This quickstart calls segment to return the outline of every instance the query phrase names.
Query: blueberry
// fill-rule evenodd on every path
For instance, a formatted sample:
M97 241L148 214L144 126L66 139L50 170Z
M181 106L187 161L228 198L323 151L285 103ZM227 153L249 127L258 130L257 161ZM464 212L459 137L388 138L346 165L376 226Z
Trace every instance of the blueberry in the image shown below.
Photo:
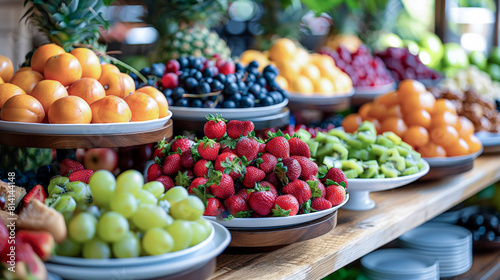
M28 188L30 188L30 189L34 187L34 186L38 184L37 180L32 178L33 179L29 179L28 181L28 185L27 183Z
M187 57L183 56L184 57L180 57L178 60L180 67L180 69L184 69L184 68L188 67L189 63L189 61Z
M237 77L233 74L229 74L227 75L226 76L226 83L233 83L237 82Z
M211 84L211 88L212 92L219 91L223 89L224 89L224 87L223 83L222 83L218 80L214 80Z
M178 77L179 82L183 83L188 76L189 78L189 72L187 71L185 71L181 73Z
M214 79L215 79L219 81L224 84L227 80L227 77L223 74L220 73L216 75L215 74Z
M172 92L172 96L173 100L177 100L182 98L182 97L185 92L184 88L180 87L176 87L178 88L174 88Z
M233 82L234 83L227 83L225 87L224 92L229 95L231 95L237 92L239 89L237 84Z
M189 73L189 77L190 76L194 78L199 81L200 80L203 78L203 74L199 71L196 69L191 69Z
M223 108L236 108L236 103L234 101L230 100L227 100L223 102L222 107Z
M264 73L269 72L276 74L274 75L279 75L279 71L277 67L273 65L270 64L266 66L263 70Z
M248 68L257 68L259 67L259 63L258 62L254 60L255 61L250 62L247 67Z
M163 93L165 97L169 97L172 96L173 90L171 89L165 89L164 88Z
M274 103L278 104L282 102L283 101L283 97L281 93L276 91L272 91L271 93L270 91L268 95L271 96L272 99L273 97Z
M205 108L209 108L213 107L214 101L210 100L208 100L204 102L203 107Z
M216 67L212 66L210 67L208 67L203 70L202 73L204 77L214 77L217 71L218 71Z
M202 94L210 93L211 89L210 85L208 83L204 82L205 83L200 83L197 87L197 93ZM194 107L193 105L192 107Z
M189 67L195 69L199 71L201 71L203 67L203 64L200 58L192 58L189 64Z
M135 73L131 72L130 74L129 72L129 76L133 78L135 80L139 79L138 78L138 77Z
M274 81L277 75L273 72L268 71L263 73L263 77L265 78L267 82L271 82Z
M261 76L259 77L257 77L256 83L260 84L262 87L266 86L267 82L265 78Z
M272 97L271 96L267 96L263 99L260 99L262 107L263 106L270 106L274 104L274 101Z
M162 77L165 71L165 65L162 63L153 63L151 66L151 73L156 76L158 77Z
M51 178L56 175L55 169L50 165L43 165L37 169L37 180L40 184L44 185L48 185L48 182L49 184Z
M250 87L249 92L255 95L260 93L262 88L259 84L254 84Z
M244 88L244 89L240 91L240 94L243 96L245 96L249 95L249 88L248 87Z
M147 85L150 86L155 86L156 82L156 80L154 79L148 79L147 81Z
M247 73L257 75L259 74L259 72L257 68L247 68Z
M255 100L255 96L251 94L246 95L248 96L244 96L247 98L252 98L250 99Z
M261 100L267 97L267 94L262 92L258 93L256 96L255 94L255 98Z
M183 107L188 107L189 103L189 100L186 98L180 98L182 99L178 99L174 104L174 106Z
M248 74L246 78L246 83L254 83L256 80L256 76L253 74Z
M205 82L209 84L213 83L214 79L210 77L207 77L203 79L202 78L201 82Z
M246 82L244 82L240 80L239 82L238 80L238 87L240 91L241 91L247 88L247 85L244 83Z
M266 94L268 94L268 90L264 87L262 88L261 89L261 93Z
M283 96L284 99L289 98L289 92L286 90L281 89L277 91L280 92Z
M189 106L191 107L200 108L203 106L203 102L199 99L192 99L190 102Z
M149 67L145 67L141 69L140 72L143 76L147 76L151 74L151 68Z
M233 94L230 98L230 100L232 100L236 102L238 102L242 99L242 95L240 93L237 93Z
M236 75L237 80L242 80L245 74L244 72L240 71L239 72L235 72L235 77Z
M166 98L169 106L172 106L174 103L173 99L171 98L173 97L168 97Z
M139 81L138 80L134 80L135 87L138 88L139 88Z
M189 93L193 93L197 87L199 83L198 82L195 78L191 77L186 78L184 85L185 84L186 91Z
M22 175L22 172L20 170L16 169L12 169L8 171L7 174L10 173L12 173L13 171L15 178L16 176L16 179Z
M36 173L32 170L30 170L26 172L25 173L24 175L29 179L36 179Z
M243 71L244 69L244 67L241 63L237 62L239 63L235 63L235 71Z
M248 97L244 98L240 101L240 103L241 107L246 108L250 108L255 106L255 103L253 99Z

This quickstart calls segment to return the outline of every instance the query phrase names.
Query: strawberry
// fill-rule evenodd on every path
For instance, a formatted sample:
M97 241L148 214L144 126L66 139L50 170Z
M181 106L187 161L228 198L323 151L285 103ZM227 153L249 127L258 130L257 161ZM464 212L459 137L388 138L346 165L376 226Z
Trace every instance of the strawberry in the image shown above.
M194 173L196 177L204 177L208 176L208 174L209 170L213 168L213 165L211 161L208 161L204 159L201 159L197 161L194 166Z
M326 195L326 190L324 186L320 181L316 180L308 180L306 182L310 188L311 190L311 198L322 197L324 198Z
M163 175L156 178L155 182L156 181L160 182L164 185L165 191L167 191L172 188L176 186L175 185L172 179L168 176Z
M311 208L317 211L325 210L330 208L332 207L332 203L328 200L324 198L320 197L319 197L312 199L311 206Z
M212 194L218 198L225 199L235 194L234 183L232 178L227 174L222 173L218 171L213 171L209 176L209 180L207 183L210 187Z
M271 211L271 210L274 205L276 198L272 192L264 190L262 187L257 186L255 190L250 197L249 202L250 207L257 213L263 216L264 216L268 215Z
M247 203L250 197L253 192L252 190L244 188L245 189L240 189L237 193L237 195L243 197Z
M309 147L304 141L297 137L293 137L288 140L288 141L290 149L290 155L295 156L303 156L307 158L311 157L310 149Z
M42 202L45 202L45 200L47 197L47 193L42 185L36 185L24 196L23 201L25 206L26 205L33 199L36 199Z
M68 177L70 182L78 181L83 182L87 184L89 184L90 177L91 177L94 172L94 171L89 169L85 169L83 170L82 170L71 172L69 176Z
M333 167L334 168L330 168L325 176L322 180L324 182L326 182L326 180L331 180L336 183L342 185L342 181L345 185L344 187L347 188L348 186L348 182L346 177L344 173L341 169Z
M183 152L189 150L193 143L193 142L186 137L184 136L176 136L174 141L172 142L171 147L171 151L175 152L179 149Z
M267 174L273 171L275 167L278 162L276 157L273 155L269 153L263 153L256 161L257 167L262 170Z
M167 156L164 161L163 164L162 169L162 173L165 175L169 175L169 176L177 174L178 170L179 172L181 168L181 157L178 153L174 153L172 154Z
M246 168L246 172L244 176L243 183L244 186L248 188L252 188L256 185L255 184L263 180L266 176L265 172L255 167L251 166L250 166Z
M293 195L287 194L286 195L282 195L277 197L275 201L274 206L272 210L273 216L278 217L293 216L297 214L299 209L299 204L297 200Z
M300 177L302 171L301 167L299 163L296 159L290 157L284 159L275 166L274 171L274 172L277 176L283 185L285 185L296 180Z
M297 180L288 184L282 189L283 193L290 194L292 194L298 200L299 204L302 204L307 201L311 198L311 190L308 184L305 182L301 180Z
M187 169L190 169L194 167L195 163L195 162L191 149L185 150L187 151L182 152L180 160L181 164L181 166Z
M258 153L265 153L266 144L264 143L259 143L259 149Z
M261 183L257 183L261 186L265 188L267 188L268 187L270 192L274 194L276 198L277 197L279 196L278 192L274 186L274 184L273 186L270 182L264 181L259 182Z
M235 155L236 151L236 150L231 148L228 146L223 146L221 149L220 153L222 154L223 153L234 153Z
M236 147L236 154L240 157L246 156L245 157L248 162L250 162L256 158L259 150L259 143L253 138L243 137L237 142Z
M60 164L60 174L63 176L69 176L67 175L71 172L83 170L85 169L83 165L80 163L76 161L69 159L63 159Z
M198 148L198 152L203 159L209 160L211 161L216 160L220 148L220 144L212 140L205 137L202 141L199 141Z
M207 121L204 126L204 135L210 139L220 139L225 135L226 131L226 120L221 117L220 115L216 114L216 116L210 115L207 116Z
M198 177L193 180L188 188L188 193L194 193L193 188L198 188L199 186L204 187L208 180L207 178L202 177Z
M238 195L233 195L225 200L224 203L225 206L230 213L232 215L237 218L244 218L249 217L251 213L250 212L251 210L246 200L242 197Z
M270 172L272 173L267 174L265 178L265 181L267 181L277 188L280 189L282 188L282 185L279 179L275 173L274 172Z
M148 182L156 180L156 178L157 178L162 175L162 168L156 163L154 163L150 165L147 171L147 176Z
M335 206L340 204L344 201L346 194L346 190L343 186L336 184L334 184L327 187L326 188L326 199L331 202L332 206Z
M204 215L207 216L216 216L225 211L224 205L223 205L219 199L214 197L209 197L211 198L207 198L207 206L206 204Z
M234 154L229 152L230 153L222 153L217 157L214 167L215 165L215 170L228 174L232 177L230 178L236 179L242 176L245 172L245 168L242 163L240 159Z
M155 145L155 149L153 153L153 160L158 163L162 163L165 156L169 150L170 149L170 145L164 139L160 141Z
M266 151L274 155L275 157L285 159L283 158L288 158L290 155L289 145L287 140L285 137L281 136L276 136L272 138L266 143ZM279 135L282 133L279 133L275 135Z
M242 136L246 136L250 134L254 129L254 125L253 122L249 121L245 121L231 120L227 125L226 131L228 136L233 139L237 139L241 137Z
M301 167L301 173L300 177L303 178L307 178L311 176L314 176L318 174L318 167L316 163L311 160L307 157L303 156L292 156L290 157L296 160L297 160Z

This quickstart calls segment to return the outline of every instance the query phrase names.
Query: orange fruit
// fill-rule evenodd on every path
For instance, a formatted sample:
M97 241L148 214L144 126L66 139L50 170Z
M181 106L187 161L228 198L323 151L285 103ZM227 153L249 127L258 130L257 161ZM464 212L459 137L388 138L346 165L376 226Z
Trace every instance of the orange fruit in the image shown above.
M70 53L76 57L80 64L82 68L82 78L93 78L97 80L100 78L102 71L100 61L98 57L95 52L89 49L85 48L74 48Z
M468 153L474 153L480 151L482 147L482 145L479 139L473 134L471 134L471 135L463 137L463 138L467 143L469 147L469 149Z
M130 108L126 102L121 98L116 96L107 96L94 102L90 106L92 113L92 123L109 123L128 122L131 120L132 114Z
M370 111L372 107L373 106L377 106L372 104L374 103L365 103L359 108L358 113L364 121L365 120L369 117L369 115Z
M38 82L42 81L44 78L40 73L32 70L25 70L27 71L16 72L12 78L11 77L10 83L14 84L18 86L24 90L27 94L30 94L32 90Z
M45 114L42 104L35 98L29 95L25 94L19 94L8 99L3 106L0 112L0 119L5 121L20 122L36 123L40 123L44 120Z
M8 57L0 55L0 78L5 82L9 82L14 72L14 68L12 62Z
M112 72L118 74L120 73L120 71L117 66L107 63L109 64L102 64L101 67L101 76L106 73Z
M46 61L50 58L57 55L65 53L64 49L61 47L55 44L45 44L47 45L43 45L36 49L31 59L31 66L32 70L36 71L42 74L44 74L44 69Z
M404 133L402 138L404 142L409 143L412 147L416 148L417 147L421 147L427 144L429 140L429 136L428 132L424 127L420 126L410 126L406 132Z
M397 94L394 90L394 92L390 92L382 95L377 96L374 100L374 103L383 105L388 107L393 106L398 104Z
M96 79L92 78L81 78L73 83L69 86L68 91L68 95L71 95L80 97L83 99L90 105L94 102L106 96L105 91L103 87Z
M447 155L445 149L431 141L430 140L427 144L421 147L417 148L417 150L422 156L423 157L446 157Z
M386 112L388 109L384 105L376 104L378 103L373 103L373 106L371 106L368 116L378 119L379 121L383 121L386 116Z
M429 92L426 91L426 92L420 94L419 97L419 107L423 109L430 113L433 113L434 108L436 100L434 96Z
M48 114L48 119L51 124L87 124L91 123L92 119L92 112L89 106L85 100L77 96L67 96L56 100L49 109Z
M392 117L385 119L381 124L381 131L384 132L391 131L398 135L398 136L402 137L407 130L407 126L401 118L393 117Z
M408 79L401 82L398 87L397 94L397 99L400 104L405 101L410 97L417 95L426 91L425 87L421 82L414 80L408 80Z
M280 72L280 75L287 79L289 83L289 84L294 82L293 81L296 77L300 75L300 66L296 61L290 60L285 60L277 62L277 66Z
M457 127L456 127L460 137L465 139L465 136L468 136L473 134L475 130L475 128L472 122L467 118L463 116L460 116L458 119L457 123Z
M0 84L0 109L1 109L7 100L16 95L25 94L26 94L25 91L16 85L9 83L2 83L4 84Z
M161 92L157 89L154 87L150 86L146 86L139 89L135 92L140 92L145 93L154 99L157 103L159 107L159 118L163 118L167 116L169 114L168 109L169 109L168 104L168 102L162 92Z
M314 90L314 86L311 80L303 75L299 75L292 80L291 81L290 87L292 91L300 93L304 95L312 95L312 94Z
M431 127L437 127L447 125L457 126L458 121L458 117L457 115L453 113L448 111L444 111L444 112L432 114L431 123Z
M120 73L120 76L122 80L123 78L124 92L125 96L126 96L133 93L136 89L135 87L135 83L131 76L125 73Z
M32 67L27 66L23 66L25 67L22 67L16 71L16 73L28 70L32 70Z
M444 126L435 127L430 130L430 139L435 143L445 148L455 145L459 138L458 133L454 127L450 125L442 125Z
M362 122L362 117L355 113L347 116L343 119L342 124L343 127L346 132L353 133L357 130L359 126Z
M297 48L295 44L292 40L285 38L281 38L276 40L275 40L270 49L269 50L269 56L271 60L276 61L280 61L293 58L296 54L297 52Z
M469 148L468 144L464 139L460 138L458 140L449 146L445 148L448 157L449 156L461 156L465 155L469 153Z
M66 89L60 82L52 80L43 80L38 83L33 89L30 95L34 97L41 103L43 107L45 112L47 113L50 107L57 99L68 96L68 93Z
M433 113L443 113L446 111L448 111L454 114L456 114L456 108L454 104L449 100L447 99L441 98L436 100L433 110Z
M321 75L320 71L317 66L316 66L313 64L307 64L301 68L301 75L303 75L310 79L313 83L314 83L318 82L321 77Z
M399 105L394 105L388 108L387 109L384 114L385 114L384 119L394 117L398 118L402 118L403 114L402 115L401 109Z
M418 109L420 110L413 110L404 114L404 118L405 122L408 126L421 126L425 128L429 128L431 124L431 116L427 111L423 109Z
M131 121L135 122L136 121L144 121L158 119L159 117L159 107L157 102L151 97L148 94L140 92L135 92L127 96L125 99L124 99L131 109L132 115Z
M4 81L1 77L0 79L0 84L3 84L4 82Z
M68 86L82 77L82 67L76 57L69 53L64 53L49 58L45 63L44 72L45 78L51 80L55 80L61 82L64 86Z
M129 75L122 73L107 72L103 73L99 81L105 90L106 95L114 95L119 97L124 98L131 93L135 92L135 84Z

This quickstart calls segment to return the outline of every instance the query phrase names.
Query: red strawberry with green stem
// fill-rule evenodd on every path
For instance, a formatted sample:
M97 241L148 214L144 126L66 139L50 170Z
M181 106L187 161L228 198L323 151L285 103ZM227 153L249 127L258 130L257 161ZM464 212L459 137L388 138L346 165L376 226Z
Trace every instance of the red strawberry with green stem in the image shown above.
M204 159L212 161L216 159L218 155L220 147L220 144L211 139L204 137L204 139L200 141L199 141L197 150L200 156Z
M285 195L278 196L275 201L274 206L272 210L273 216L278 217L280 217L293 216L297 214L299 209L299 205L298 201L294 196L289 194L285 194Z
M207 183L208 184L212 193L216 197L221 199L225 199L235 194L234 183L232 178L227 174L217 171L211 171L209 174L209 179Z
M324 187L321 182L316 181L312 180L308 180L310 181L306 181L306 182L311 190L311 198L324 197L325 197L326 193L326 191Z
M274 194L260 186L256 186L254 190L255 190L252 194L249 199L249 204L252 210L253 210L258 214L264 216L268 215L273 207L275 202L276 198Z
M162 175L162 169L159 164L155 163L152 163L148 168L147 172L147 176L148 182L156 180L156 178L157 178Z
M276 134L270 133L270 139L267 141L266 146L266 152L268 152L272 154L277 158L283 158L281 159L287 158L290 156L290 152L288 140L284 137L280 130Z
M282 192L284 193L293 195L298 200L299 204L303 204L311 198L311 189L307 183L301 180L297 180L292 182L283 187Z
M237 139L241 137L242 136L246 136L250 134L254 129L254 125L253 122L249 121L244 121L232 120L227 123L226 131L228 136L233 139Z
M277 190L274 186L274 185L269 182L265 181L262 181L257 184L261 186L262 187L267 189L268 188L270 189L268 190L276 196L274 197L278 197L279 195L278 191Z
M246 168L246 172L243 179L243 185L248 188L252 188L256 185L255 184L263 180L266 176L265 172L255 167L251 166L250 166Z
M277 158L273 155L269 153L264 153L257 159L255 163L256 163L257 167L262 170L267 174L273 171L275 167L278 162Z
M156 178L155 182L156 181L160 182L164 185L165 191L167 191L172 188L176 186L175 185L172 179L168 176L163 175Z
M204 159L201 159L197 161L194 166L194 173L196 177L207 177L209 172L209 170L213 169L213 163Z
M317 164L308 158L303 156L291 156L291 158L295 159L300 164L301 168L301 172L300 177L303 178L307 178L311 176L314 176L318 174L318 168Z
M238 195L234 195L224 200L224 204L227 210L228 210L230 214L237 218L245 218L250 217L251 213L251 209L250 208L247 201L242 197Z
M344 173L341 169L333 167L329 169L324 178L322 178L322 181L325 182L328 180L330 180L338 184L343 185L346 189L348 186L348 182L346 177ZM331 184L326 184L329 185Z
M188 188L188 193L194 193L193 188L204 187L208 180L207 178L202 177L198 177L193 180Z
M242 162L240 158L235 154L229 152L227 153L221 153L217 158L215 162L215 170L228 174L234 179L242 177L245 172L245 167Z
M165 159L163 163L162 169L162 173L165 175L169 175L169 176L177 174L177 172L181 170L181 157L179 153L173 153L173 154L166 156Z
M83 165L80 163L76 161L69 159L63 159L60 164L60 174L63 176L68 176L69 173L77 171L84 170L85 169Z
M296 180L300 177L302 171L301 167L299 163L296 159L289 157L278 161L274 169L274 172L277 176L283 185L285 185Z
M304 141L297 137L293 137L288 140L288 141L290 149L290 155L293 156L303 156L307 158L311 157L310 149L308 145Z
M190 147L192 146L193 142L186 137L184 136L177 136L173 139L176 139L172 142L171 146L171 150L176 153L179 148L182 152L189 150Z
M279 179L275 173L274 172L270 172L270 173L266 175L265 180L266 181L270 182L272 185L279 189L281 189L283 185L281 183Z
M346 196L346 189L344 185L340 185L344 183L339 184L329 179L327 179L326 184L327 184L326 191L326 199L331 202L332 206L335 206L341 204L344 200Z
M254 190L243 188L245 189L240 189L237 193L237 195L242 197L246 200L244 201L248 201L253 191Z
M195 164L195 159L194 157L191 149L189 149L181 153L181 159L180 157L182 167L189 169L193 168Z
M81 170L72 172L71 173L68 177L70 182L78 181L83 182L87 184L89 184L90 177L91 177L94 172L93 170L87 169L83 169L85 170Z
M153 154L153 159L155 162L156 163L160 164L162 163L165 156L168 152L170 149L170 144L168 144L165 139L162 140L157 142Z
M216 216L220 214L226 210L224 206L221 201L218 198L212 197L208 198L207 199L207 206L206 204L204 215L207 216Z
M220 115L216 114L216 116L210 115L207 116L207 121L204 126L204 135L210 139L216 139L218 140L225 136L226 130L226 120L221 117Z
M259 150L259 143L252 137L243 137L237 142L236 147L236 153L239 157L243 157L244 156L248 162L250 162L257 157Z

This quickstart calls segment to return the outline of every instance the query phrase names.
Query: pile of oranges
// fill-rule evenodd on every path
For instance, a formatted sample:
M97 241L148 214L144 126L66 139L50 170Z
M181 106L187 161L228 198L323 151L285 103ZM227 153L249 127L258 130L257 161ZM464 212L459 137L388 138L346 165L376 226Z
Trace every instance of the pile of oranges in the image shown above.
M474 134L474 126L470 120L457 114L455 106L447 99L437 99L428 91L422 83L414 80L403 80L397 90L377 97L373 102L362 105L357 113L348 115L341 124L347 132L354 132L362 121L370 121L374 123L379 133L393 131L416 150L421 153L423 157L446 157L467 155L479 151L482 146L480 141Z
M331 96L345 94L352 90L352 82L349 76L337 67L334 60L330 56L316 53L310 54L304 49L297 46L291 39L282 38L274 41L268 52L261 52L254 50L246 50L241 56L241 63L247 64L255 60L259 63L259 70L262 71L264 67L270 64L276 65L280 72L280 75L276 77L276 82L284 89L304 95L310 95L317 94L325 96Z
M152 120L168 116L168 103L164 95L154 87L146 87L136 90L134 80L127 74L121 73L117 67L111 64L101 64L99 58L92 50L85 48L76 48L67 54L59 45L51 44L46 44L36 50L31 59L31 67L23 67L14 73L12 63L9 58L0 56L0 119L4 121L38 123L69 124L110 123Z

